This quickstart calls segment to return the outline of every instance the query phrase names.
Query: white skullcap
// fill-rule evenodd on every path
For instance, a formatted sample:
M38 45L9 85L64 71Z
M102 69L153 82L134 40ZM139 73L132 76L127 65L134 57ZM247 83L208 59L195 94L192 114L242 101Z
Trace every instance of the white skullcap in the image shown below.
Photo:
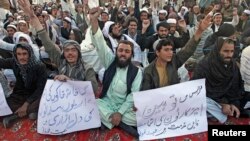
M17 27L15 25L11 24L10 24L6 27L8 28L9 27L14 29L17 30Z
M109 15L108 9L107 8L103 8L102 14L103 13L105 13Z
M69 17L65 17L64 20L65 21L69 23L71 23L71 19Z
M108 37L109 33L109 29L111 25L115 24L115 22L111 21L107 21L107 23L106 21L102 31L104 36L107 37Z
M46 11L42 11L42 15L48 15L48 12Z
M156 50L156 46L157 46L160 40L161 40L163 39L159 39L157 40L153 43L153 47L154 51Z
M187 12L188 10L189 9L185 6L182 6L181 10L182 9L186 10L184 11Z
M214 14L213 17L213 18L218 15L222 15L222 14L218 12Z
M105 6L109 6L109 3L107 2L106 1Z
M176 24L177 23L176 19L170 18L168 20L167 18L167 23L172 24Z
M165 10L159 10L159 15L160 13L163 14L167 15L169 13Z
M17 16L17 20L21 19L23 17L19 15Z
M148 9L145 7L141 9L140 8L140 12L145 12L149 13Z
M23 23L27 24L27 22L23 20L19 20L18 23Z
M248 15L250 15L250 10L247 9L242 12L246 13Z

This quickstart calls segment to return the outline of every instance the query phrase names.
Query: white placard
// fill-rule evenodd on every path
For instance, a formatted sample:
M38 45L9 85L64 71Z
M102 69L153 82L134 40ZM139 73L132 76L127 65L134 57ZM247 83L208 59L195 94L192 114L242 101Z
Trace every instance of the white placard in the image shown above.
M83 130L100 127L101 123L99 113L94 94L91 83L90 81L72 81L62 82L58 81L48 80L45 87L40 103L38 117L38 133L44 134L59 135L77 131Z
M6 100L3 90L1 83L0 86L0 116L4 116L9 115L13 113L7 103Z
M135 107L137 108L136 115L138 130L140 140L148 140L165 138L197 133L207 131L207 129L206 102L205 79L201 79L182 83L179 84L152 90L137 92L133 94Z
M244 109L246 109L250 108L250 102L248 101L244 107Z

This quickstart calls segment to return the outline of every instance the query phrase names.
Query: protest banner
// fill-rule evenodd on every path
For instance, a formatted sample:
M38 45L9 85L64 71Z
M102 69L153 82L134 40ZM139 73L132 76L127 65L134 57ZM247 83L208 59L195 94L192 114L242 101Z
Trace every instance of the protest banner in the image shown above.
M12 114L12 112L6 101L6 100L3 90L1 83L0 86L0 116L4 116Z
M101 123L99 113L94 94L91 83L90 81L70 81L64 82L58 81L48 80L45 87L40 103L38 117L38 125L37 129L38 133L44 134L59 135L77 131L83 130L100 127Z
M136 115L138 130L140 140L145 140L158 139L179 136L207 131L208 125L207 126L206 105L205 78L200 80L196 80L165 87L151 90L144 91L133 93L135 107L137 108Z

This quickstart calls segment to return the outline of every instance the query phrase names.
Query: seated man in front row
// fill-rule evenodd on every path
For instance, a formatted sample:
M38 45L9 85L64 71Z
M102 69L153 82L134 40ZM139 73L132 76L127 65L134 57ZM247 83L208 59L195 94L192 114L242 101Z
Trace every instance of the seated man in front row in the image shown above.
M5 128L9 127L11 121L20 117L23 117L27 115L32 119L36 119L40 101L41 96L46 83L47 78L47 74L45 65L36 59L32 48L29 44L21 43L23 44L18 44L14 47L13 52L13 58L5 59L0 59L0 68L9 69L13 69L14 74L16 78L16 84L11 95L7 98L7 102L14 114L10 116L5 117L3 120L3 124Z
M192 56L196 49L197 45L199 42L203 32L205 30L209 27L210 23L211 16L207 15L200 23L194 35L187 43L179 52L175 54L173 50L174 50L175 46L171 39L160 39L156 41L155 53L157 57L157 58L148 65L144 70L143 80L142 83L141 90L148 90L168 86L175 84L180 83L180 81L178 75L178 68L180 68L186 61L190 56Z
M103 61L103 64L106 70L104 76L103 83L103 87L102 94L98 100L97 98L97 102L101 117L101 120L104 125L110 129L116 126L121 128L136 137L139 136L136 130L131 126L136 126L136 118L135 111L133 111L133 97L131 93L134 92L139 91L141 83L142 77L142 72L136 67L132 64L131 60L133 55L133 45L130 41L120 40L116 49L116 55L114 55L107 45L98 24L98 18L101 12L101 10L97 8L90 9L90 21L92 28L92 38L93 44L97 47L97 51L101 60Z
M239 67L237 64L235 59L233 59L233 55L235 51L235 41L227 37L219 37L216 42L215 48L204 58L199 62L195 69L192 79L206 78L206 87L207 103L207 107L208 117L215 118L222 123L226 122L228 116L233 116L238 117L243 114L244 111L244 115L248 114L243 109L243 103L242 105L243 97L243 85L240 73Z

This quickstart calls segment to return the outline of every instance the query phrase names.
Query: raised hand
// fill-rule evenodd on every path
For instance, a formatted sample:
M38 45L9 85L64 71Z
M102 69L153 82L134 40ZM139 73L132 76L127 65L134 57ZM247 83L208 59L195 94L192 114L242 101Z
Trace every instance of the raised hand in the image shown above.
M19 0L17 1L18 3L20 8L22 8L20 9L24 11L25 15L29 16L33 16L34 12L30 3L29 0Z
M88 4L88 0L83 0L83 4L86 5Z
M183 29L184 29L188 26L187 25L184 19L180 19L182 20L178 20L178 24L180 28L181 27Z
M238 14L238 9L237 8L233 8L233 16L237 16Z
M90 21L93 20L97 20L100 15L102 11L103 10L99 7L95 7L97 8L93 8L89 10Z
M201 21L199 23L198 28L195 33L194 37L197 42L200 38L204 30L205 31L210 25L211 27L212 21L211 23L212 15L211 14L207 14L205 18Z
M97 32L99 26L98 23L98 18L102 11L103 10L99 7L95 7L97 8L93 8L89 10L90 23L91 23L92 28L92 32L95 33Z
M214 6L212 11L215 12L219 10L220 9L220 5L218 4L214 5Z
M211 22L212 16L209 14L206 15L206 16L199 24L198 30L204 31L205 30L213 23Z
M30 24L38 31L43 29L43 27L39 21L39 20L35 14L34 15L34 10L33 10L29 1L30 0L19 0L17 1L19 5L20 8L22 8L20 9L24 11L25 15L29 16L30 18Z
M135 12L133 7L128 7L129 15L132 15L130 16L134 15L134 11Z

